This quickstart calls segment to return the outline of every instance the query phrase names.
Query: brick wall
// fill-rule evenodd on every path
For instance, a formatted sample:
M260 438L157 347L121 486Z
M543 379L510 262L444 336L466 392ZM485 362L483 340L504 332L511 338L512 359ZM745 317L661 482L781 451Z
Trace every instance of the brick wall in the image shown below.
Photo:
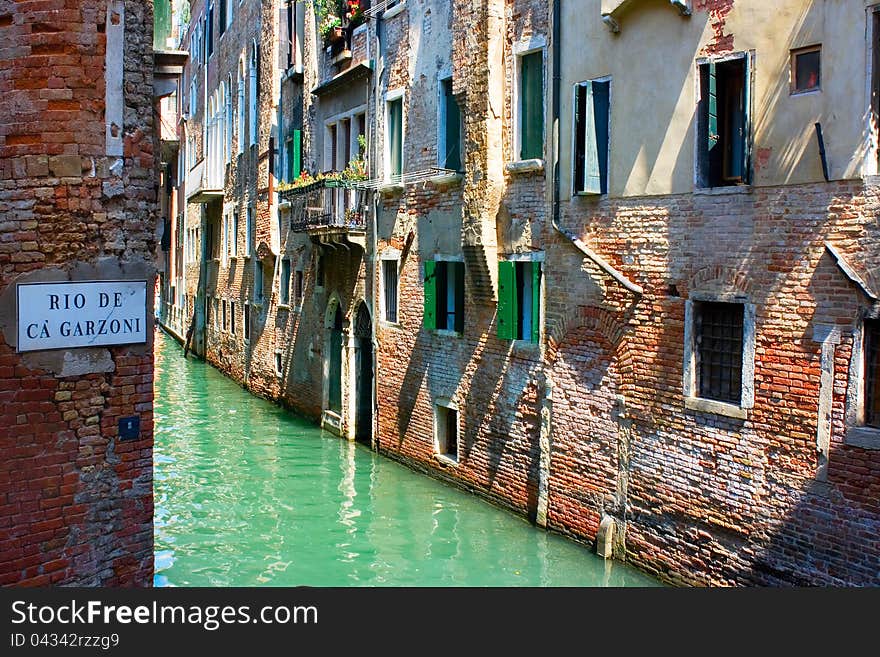
M156 178L152 132L152 5L132 0L124 2L123 106L122 157L108 156L105 141L105 66L108 2L87 0L76 3L52 0L14 2L0 1L0 59L5 60L0 75L0 113L6 118L0 128L0 312L0 540L0 584L33 586L55 584L125 586L150 586L153 566L152 489L152 334L146 346L19 354L13 348L16 281L144 277L151 291L154 274ZM117 418L139 414L142 428L139 440L121 443L117 438ZM65 354L80 363L74 370L64 364ZM112 23L122 18L111 12Z

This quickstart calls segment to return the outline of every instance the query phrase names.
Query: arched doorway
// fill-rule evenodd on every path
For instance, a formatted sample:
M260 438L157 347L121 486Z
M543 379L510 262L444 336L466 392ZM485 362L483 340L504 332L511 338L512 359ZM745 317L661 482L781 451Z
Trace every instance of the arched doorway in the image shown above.
M342 409L341 390L343 330L343 315L340 305L337 303L332 325L330 329L328 375L328 409L341 417Z
M372 324L369 312L365 303L361 302L358 307L355 324L355 371L356 375L355 392L356 403L355 418L355 439L371 446L372 439L373 381Z

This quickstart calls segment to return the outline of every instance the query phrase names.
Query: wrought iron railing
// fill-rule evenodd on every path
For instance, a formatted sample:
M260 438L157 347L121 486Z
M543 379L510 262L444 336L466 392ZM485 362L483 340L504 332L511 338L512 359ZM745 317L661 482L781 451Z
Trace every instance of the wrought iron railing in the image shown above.
M362 232L366 227L365 215L366 201L365 197L366 191L360 187L358 182L342 180L321 180L310 184L280 191L281 198L290 203L290 229L295 232L305 232L329 228L335 228Z

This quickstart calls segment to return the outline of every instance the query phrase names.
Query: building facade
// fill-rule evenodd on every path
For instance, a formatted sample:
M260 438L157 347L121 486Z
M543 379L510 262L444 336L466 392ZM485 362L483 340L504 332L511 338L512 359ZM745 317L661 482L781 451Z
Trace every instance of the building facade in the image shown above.
M193 53L211 51L184 76L180 175L181 225L168 247L184 254L166 322L194 350L252 390L313 418L331 431L469 490L670 582L693 584L877 584L880 466L876 252L878 72L874 45L879 35L877 6L863 0L840 2L673 1L401 0L394 2L254 2L220 10L194 1L187 36Z
M152 3L132 0L49 0L14 2L0 1L0 33L3 37L0 110L0 353L0 585L150 586L153 575L152 418L153 370L152 294L155 278L157 160L155 156ZM64 345L81 323L61 325L62 344L51 350L25 346L24 337L50 338L51 311L61 312L61 306L50 307L44 328L19 332L18 320L29 308L17 301L17 291L51 283L69 288L87 281L123 281L147 291L137 321L144 337L141 344L75 348ZM71 302L80 310L86 296L75 293Z

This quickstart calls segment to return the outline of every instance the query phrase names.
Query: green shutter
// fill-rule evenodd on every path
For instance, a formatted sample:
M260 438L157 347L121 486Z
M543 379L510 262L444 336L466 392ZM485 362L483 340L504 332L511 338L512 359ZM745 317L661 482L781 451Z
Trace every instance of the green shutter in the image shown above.
M587 124L585 113L586 113L586 85L582 84L575 85L574 100L574 125L575 139L574 162L574 181L573 188L575 192L579 192L584 191L585 159L586 132Z
M457 262L453 264L455 271L455 323L454 330L460 333L464 333L465 297L465 287L464 283L465 271L465 264L462 262Z
M710 152L719 143L718 114L717 89L717 72L715 63L711 63L707 65L708 85L708 105L707 109L708 113L708 142L707 147Z
M300 177L302 169L302 130L294 129L292 132L292 147L291 170L291 176L290 181L296 180Z
M532 285L532 313L531 322L532 326L531 335L531 341L536 344L540 343L541 326L540 322L541 286L541 263L536 261L531 263Z
M607 180L609 133L609 96L610 82L590 82L584 84L585 89L584 164L585 173L584 180L584 192L596 194L602 194L607 193Z
M443 82L445 98L445 107L446 111L445 124L446 137L445 150L446 156L444 166L445 168L457 171L461 169L461 117L459 108L455 98L452 93L452 81L448 80Z
M171 13L170 0L157 0L154 4L154 50L164 50L167 48L166 41L171 35Z
M525 55L521 59L520 93L521 141L520 159L543 158L543 129L544 125L543 106L544 101L543 82L543 53L539 51Z
M517 302L516 271L516 263L511 261L499 261L497 327L497 335L499 339L508 340L515 340L517 336L517 317L518 313Z
M423 324L424 328L431 330L435 329L437 325L436 308L437 308L436 277L436 262L432 260L424 261L424 307Z

